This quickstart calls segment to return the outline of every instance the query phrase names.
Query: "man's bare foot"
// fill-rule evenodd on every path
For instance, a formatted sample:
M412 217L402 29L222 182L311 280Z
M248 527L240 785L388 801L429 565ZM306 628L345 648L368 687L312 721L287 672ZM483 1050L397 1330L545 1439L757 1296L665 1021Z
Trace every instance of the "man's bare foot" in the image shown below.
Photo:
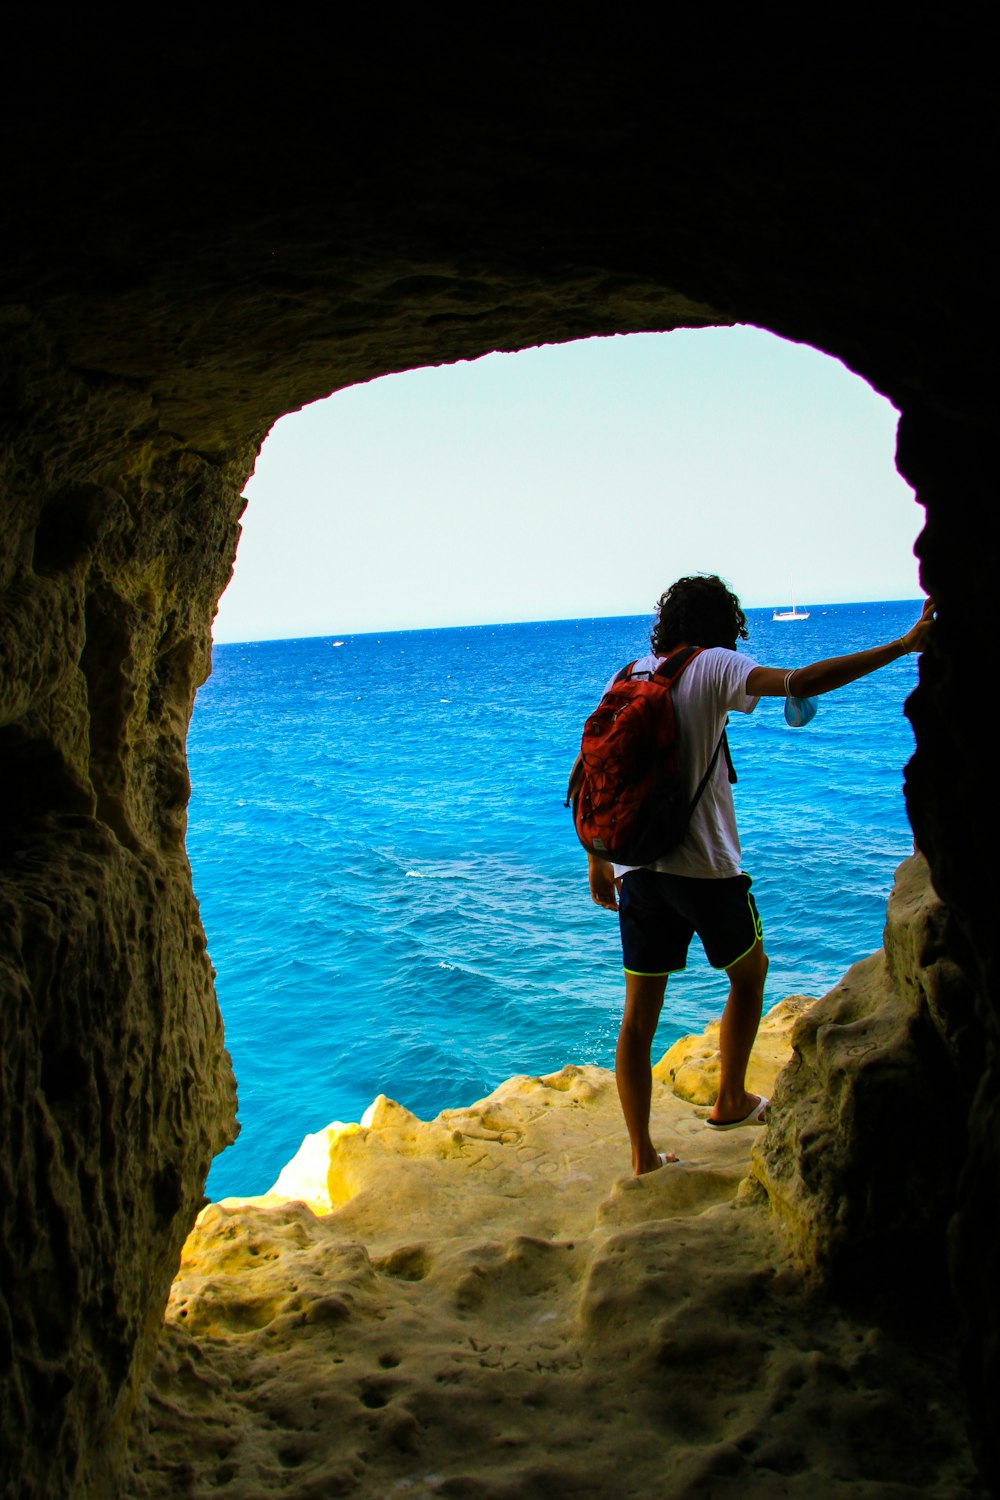
M649 1174L668 1164L679 1162L679 1158L674 1153L656 1152L655 1159L650 1163L645 1163L636 1168L634 1173L636 1177Z

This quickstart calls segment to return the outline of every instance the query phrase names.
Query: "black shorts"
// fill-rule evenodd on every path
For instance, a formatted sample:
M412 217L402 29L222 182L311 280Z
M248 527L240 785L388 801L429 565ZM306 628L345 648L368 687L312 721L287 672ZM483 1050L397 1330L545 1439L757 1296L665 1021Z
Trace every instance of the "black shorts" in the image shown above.
M712 967L726 970L748 953L762 937L762 924L750 889L752 880L745 874L720 879L677 876L643 868L626 873L620 891L619 916L625 972L641 975L660 976L684 970L691 937L697 933Z

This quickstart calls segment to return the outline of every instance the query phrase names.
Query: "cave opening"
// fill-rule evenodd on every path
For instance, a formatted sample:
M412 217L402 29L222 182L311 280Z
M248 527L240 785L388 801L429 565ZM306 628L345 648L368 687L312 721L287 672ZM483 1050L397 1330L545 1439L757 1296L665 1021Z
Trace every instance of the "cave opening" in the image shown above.
M216 620L215 674L200 692L188 746L194 786L188 844L241 1096L242 1137L215 1162L207 1189L213 1198L264 1192L310 1130L358 1118L382 1090L423 1117L485 1095L511 1073L546 1073L568 1061L611 1062L621 970L614 922L596 925L582 898L579 853L558 803L580 718L614 662L641 648L652 604L670 575L715 569L732 582L751 612L750 652L826 656L849 625L852 649L878 638L884 601L916 598L916 509L892 461L896 414L890 404L833 358L750 327L586 340L371 380L282 419L266 440L250 483L237 566ZM879 946L892 870L912 847L898 780L913 741L900 709L910 684L861 695L853 735L735 737L748 791L738 795L746 856L769 918L770 1004L788 993L824 994L852 962ZM488 675L490 658L517 650L516 621L622 619L623 630L588 655L577 693L524 786L501 786L467 719L484 714L483 692L464 683L470 649ZM480 805L530 798L547 807L541 828L514 817L507 832L513 855L503 864L475 818L427 808L427 789L455 772L423 750L418 775L397 764L386 817L379 804L380 764L367 765L354 714L371 687L348 666L363 651L374 675L409 673L407 691L441 703L434 731L461 744ZM662 1020L654 1055L719 1012L719 979L696 952ZM540 916L511 892L536 839L553 847L538 874L558 933L556 956L512 967L503 954L537 948ZM816 609L807 638L768 623L793 586ZM411 675L433 632L458 658ZM787 778L776 812L759 803L774 755ZM485 926L474 905L474 868L503 918ZM621 534L615 566L593 569L593 541ZM801 862L810 911L786 895L789 865ZM877 776L858 743L878 723ZM469 1011L479 1032L472 1046L451 1018ZM828 609L847 600L864 611L850 622Z
M497 1487L526 1494L518 1464L529 1453L539 1494L561 1485L610 1493L644 1452L649 1493L662 1489L664 1454L677 1487L836 1480L974 1494L968 1470L942 1471L940 1455L962 1437L962 1412L932 1420L960 1384L953 1365L928 1360L926 1306L954 1302L969 1404L987 1460L996 1405L997 1049L991 832L975 703L995 579L989 342L982 339L984 114L988 49L952 17L855 33L831 24L818 52L812 36L670 25L663 39L560 38L551 52L516 27L498 28L489 48L395 41L356 45L338 20L309 46L300 27L269 31L266 91L247 109L262 54L258 28L142 29L57 25L43 15L19 55L5 99L8 230L4 254L4 750L20 787L4 876L4 1063L3 1430L14 1435L9 1486L37 1494L109 1494L121 1467L122 1440L212 1157L232 1134L232 1081L183 848L187 714L207 657L209 621L232 559L240 489L262 435L280 414L373 374L589 334L747 320L840 355L900 407L900 466L927 508L921 570L941 612L909 709L919 745L906 777L910 812L942 902L925 901L862 1065L812 1077L812 1101L836 1100L805 1151L784 1137L785 1191L771 1202L793 1240L805 1215L840 1234L839 1267L864 1264L887 1294L910 1272L917 1378L889 1359L879 1311L843 1360L775 1355L768 1328L746 1338L735 1382L748 1400L738 1418L717 1378L690 1390L704 1347L729 1348L735 1281L710 1289L716 1322L685 1325L668 1259L639 1231L632 1243L653 1282L616 1307L612 1258L593 1262L592 1328L616 1336L630 1412L597 1466L585 1398L610 1387L606 1340L581 1385L570 1378L564 1425L541 1397L537 1329L526 1330L525 1361L503 1365L482 1339L430 1367L433 1386L407 1391L406 1290L436 1280L418 1245L394 1245L379 1268L400 1293L385 1321L363 1319L372 1276L346 1258L337 1296L319 1276L307 1321L333 1333L331 1357L300 1403L273 1386L275 1420L240 1446L238 1427L270 1383L275 1325L302 1327L303 1306L232 1299L232 1342L250 1361L204 1383L179 1342L164 1346L162 1417L178 1419L129 1493L170 1493L188 1481L198 1439L175 1397L192 1374L210 1409L204 1452L215 1477L257 1492L265 1466L277 1485L349 1490L371 1455L398 1456L399 1468L371 1476L375 1495L450 1464L443 1486L481 1492L466 1464L493 1431ZM461 1318L499 1275L542 1287L548 1251L520 1243L500 1265L486 1254L464 1266ZM681 1372L653 1425L638 1376ZM422 1436L454 1418L464 1443L450 1458ZM356 1404L339 1378L356 1309ZM761 1308L759 1260L741 1283L740 1307ZM302 1411L317 1428L313 1473L306 1473ZM538 1447L517 1449L530 1411L541 1412ZM774 1428L797 1389L802 1423ZM853 1425L843 1401L853 1388L867 1409ZM275 1228L291 1244L303 1227L293 1214ZM375 1323L388 1336L364 1364ZM727 1441L712 1453L707 1412ZM892 1016L919 1047L899 1048ZM103 649L84 650L91 623Z

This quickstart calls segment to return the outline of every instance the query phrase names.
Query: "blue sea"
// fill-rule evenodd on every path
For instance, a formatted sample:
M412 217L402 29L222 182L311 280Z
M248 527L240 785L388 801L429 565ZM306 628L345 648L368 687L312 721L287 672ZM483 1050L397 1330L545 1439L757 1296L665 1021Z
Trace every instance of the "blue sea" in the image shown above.
M545 1074L573 1061L611 1066L623 992L616 919L589 900L585 862L562 799L584 720L615 668L647 649L649 618L637 617L487 626L216 646L212 675L198 694L189 743L193 785L188 846L239 1088L240 1138L212 1166L209 1196L262 1193L311 1130L358 1118L382 1091L424 1118L482 1097L512 1074ZM730 730L744 862L753 879L770 959L767 1005L790 993L822 994L857 960L879 946L894 867L913 850L900 784L914 742L901 705L916 681L916 657L908 657L822 700L815 721L799 731L785 725L781 700L764 700L752 716L733 715ZM770 611L749 611L747 652L768 665L787 666L858 649L898 636L916 619L919 605L896 603L812 606L806 622L773 623ZM719 1015L726 987L694 944L687 973L671 981L653 1055Z

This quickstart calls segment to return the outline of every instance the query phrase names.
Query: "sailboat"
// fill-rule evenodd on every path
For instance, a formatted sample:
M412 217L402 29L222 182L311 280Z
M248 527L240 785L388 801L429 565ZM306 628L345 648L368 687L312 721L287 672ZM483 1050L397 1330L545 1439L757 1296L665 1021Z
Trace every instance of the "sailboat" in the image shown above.
M772 614L772 621L777 622L804 620L809 618L809 611L798 611L793 595L792 602L792 606L790 610L774 610Z

